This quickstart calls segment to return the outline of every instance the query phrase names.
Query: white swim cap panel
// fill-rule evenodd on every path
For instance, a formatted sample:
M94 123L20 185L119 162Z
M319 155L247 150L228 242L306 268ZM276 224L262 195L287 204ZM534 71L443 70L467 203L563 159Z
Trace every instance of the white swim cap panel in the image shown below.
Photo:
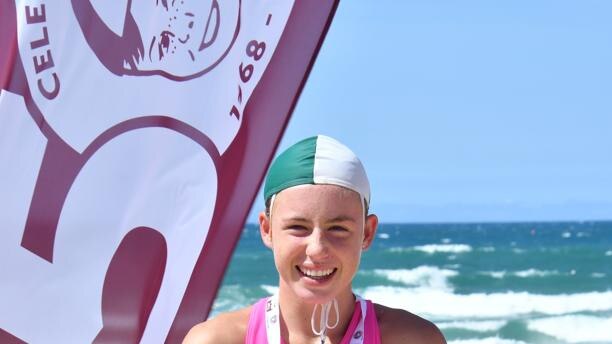
M330 137L318 134L315 155L313 173L313 179L315 184L330 184L342 186L355 191L360 194L368 205L370 201L370 188L368 179L364 168L358 157L347 147L338 141Z

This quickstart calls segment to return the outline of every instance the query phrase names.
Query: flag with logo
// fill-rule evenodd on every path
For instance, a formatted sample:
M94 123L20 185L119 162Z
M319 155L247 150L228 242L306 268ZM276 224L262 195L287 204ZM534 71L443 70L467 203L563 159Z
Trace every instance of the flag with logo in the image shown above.
M168 0L130 1L74 0L70 1L10 0L0 1L0 343L179 343L190 327L206 318L253 200L327 30L338 1L315 1Z

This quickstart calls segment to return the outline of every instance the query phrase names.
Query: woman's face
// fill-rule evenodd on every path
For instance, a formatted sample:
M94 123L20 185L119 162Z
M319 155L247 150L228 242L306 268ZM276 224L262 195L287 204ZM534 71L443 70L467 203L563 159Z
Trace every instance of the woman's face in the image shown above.
M136 63L138 71L154 71L161 70L176 76L183 77L198 73L215 64L231 46L237 32L240 7L239 0L150 0L148 1L132 1L130 11L136 22L140 33L144 49L144 56Z
M277 194L271 212L270 223L264 215L260 215L261 232L265 244L273 250L275 263L280 277L280 289L289 291L300 299L312 303L324 303L344 292L351 292L351 282L358 268L362 250L370 245L375 232L377 220L373 214L365 218L359 194L339 186L331 185L301 185L286 189Z

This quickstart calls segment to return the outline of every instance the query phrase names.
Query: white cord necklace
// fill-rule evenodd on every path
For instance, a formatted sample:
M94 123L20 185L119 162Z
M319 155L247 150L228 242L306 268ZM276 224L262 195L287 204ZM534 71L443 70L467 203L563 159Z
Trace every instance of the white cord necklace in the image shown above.
M280 327L280 319L279 302L278 294L275 294L268 299L265 310L266 330L268 344L281 344ZM355 295L361 310L361 316L357 326L351 335L350 344L363 344L364 336L365 321L367 310L367 302L357 295ZM336 323L332 326L328 326L329 315L327 315L325 319L321 319L320 324L319 331L314 330L314 317L315 309L311 318L311 324L313 332L321 337L321 343L325 343L326 329L337 327L339 320L339 315L337 301L335 307L336 311ZM332 306L332 302L329 302L326 312L324 311L325 305L320 305L322 308L322 318L324 313L328 314ZM325 332L322 334L317 332Z
M325 344L325 341L327 330L336 328L339 322L339 314L338 303L336 299L334 299L324 304L315 304L311 318L311 328L314 334L320 336L321 344ZM332 325L328 324L329 318L329 314L333 304L336 315L336 322ZM321 312L319 320L319 331L315 327L315 323L316 311L319 306L321 306Z

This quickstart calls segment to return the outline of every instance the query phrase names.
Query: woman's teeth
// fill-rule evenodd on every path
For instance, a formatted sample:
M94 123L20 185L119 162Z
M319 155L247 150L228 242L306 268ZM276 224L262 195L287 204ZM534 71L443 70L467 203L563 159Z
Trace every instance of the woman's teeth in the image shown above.
M309 277L326 277L330 275L334 272L335 269L315 270L301 268L298 269L305 275Z

